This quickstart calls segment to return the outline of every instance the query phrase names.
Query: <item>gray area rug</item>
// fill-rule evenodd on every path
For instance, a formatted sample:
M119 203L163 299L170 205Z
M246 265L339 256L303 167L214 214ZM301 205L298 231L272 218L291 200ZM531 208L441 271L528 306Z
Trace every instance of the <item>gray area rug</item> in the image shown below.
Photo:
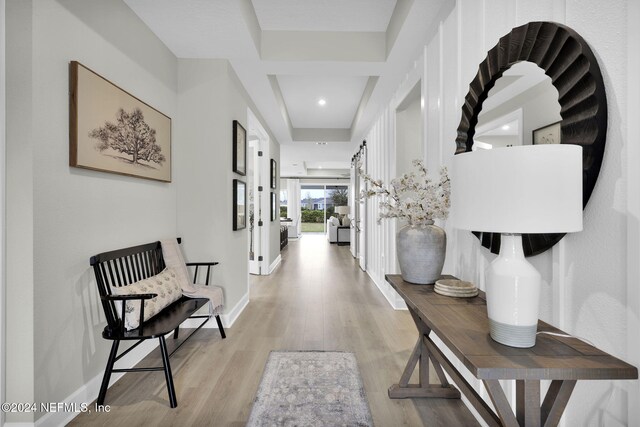
M247 425L252 427L281 426L374 426L354 354L347 352L326 352L316 351L294 352L278 352L272 351L269 356Z

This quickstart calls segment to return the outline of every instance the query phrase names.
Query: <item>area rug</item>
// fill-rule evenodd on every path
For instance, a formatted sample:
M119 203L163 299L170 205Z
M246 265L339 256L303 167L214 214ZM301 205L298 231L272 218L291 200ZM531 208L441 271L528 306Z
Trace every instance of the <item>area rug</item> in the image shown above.
M278 426L373 426L371 415L354 354L347 352L326 352L316 351L294 352L278 352L272 351L269 356L261 382L257 392L247 426L255 427Z

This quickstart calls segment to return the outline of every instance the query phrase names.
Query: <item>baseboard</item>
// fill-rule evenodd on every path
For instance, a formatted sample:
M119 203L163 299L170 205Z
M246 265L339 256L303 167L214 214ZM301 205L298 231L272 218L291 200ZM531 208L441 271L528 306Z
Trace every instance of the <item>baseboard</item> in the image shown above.
M391 306L393 308L396 310L407 310L406 304L404 301L391 286L384 280L380 281L373 277L368 270L367 273L378 289L382 294Z
M96 412L96 408L91 406L91 402L97 399L103 376L103 372L101 372L60 403L69 408L74 408L80 411L83 405L87 405L85 409ZM8 427L52 427L65 425L82 412L50 412L40 418L34 423L4 423ZM133 367L156 348L158 347L158 340L157 339L146 340L120 360L116 365L120 367ZM249 303L249 293L247 292L229 313L221 315L221 319L225 328L231 327ZM180 326L185 328L196 327L201 323L201 319L189 319ZM111 375L110 387L124 375L124 373L115 373ZM217 322L213 321L208 321L204 328L217 328Z
M249 303L249 293L247 292L233 308L227 313L221 315L221 319L224 328L230 328L234 323ZM189 319L182 323L181 327L186 328L193 328L198 327L202 320L200 319ZM202 328L209 328L218 329L217 322L210 320Z
M271 265L269 266L268 275L272 274L275 269L277 268L281 261L281 259L282 259L280 254L278 254L278 255Z
M24 423L8 423L4 425L15 427L26 425L40 427L52 427L64 425L68 423L80 413L81 408L85 405L87 410L94 412L97 409L90 403L97 399L102 381L103 372L101 372L60 403L68 408L75 408L76 412L50 412L38 419L34 424ZM116 367L133 367L158 346L158 340L154 339L150 340L146 340L116 363ZM110 382L110 387L124 375L124 373L113 373ZM109 397L107 393L107 403Z

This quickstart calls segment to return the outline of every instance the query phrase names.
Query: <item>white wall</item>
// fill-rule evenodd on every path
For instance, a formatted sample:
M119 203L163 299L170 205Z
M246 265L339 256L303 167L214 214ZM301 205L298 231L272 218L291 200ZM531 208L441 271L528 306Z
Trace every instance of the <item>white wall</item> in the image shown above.
M567 0L499 0L491 1L459 0L451 14L442 21L436 35L426 42L424 71L425 95L426 162L430 170L449 163L455 149L456 130L461 116L460 107L480 63L499 38L516 26L535 20L546 20L564 23L580 33L591 46L599 62L606 86L609 112L609 125L606 150L598 182L584 214L584 231L568 236L552 250L530 259L543 275L543 294L541 300L541 318L569 332L588 339L600 348L637 366L640 362L637 335L640 324L638 317L638 268L627 267L627 262L637 264L640 238L637 221L640 192L637 179L640 155L633 145L638 133L627 126L628 117L638 117L638 86L627 68L627 60L638 70L637 30L630 34L632 18L627 19L627 8L631 6L637 20L639 12L635 3L622 0L610 2ZM564 416L566 425L633 425L639 422L637 403L640 399L637 381L579 381ZM448 244L445 271L484 286L484 271L494 257L468 233L447 228ZM368 135L370 173L384 171L385 146L393 146L393 124L385 111ZM373 213L368 230L368 253L375 249L384 254L391 250L391 241L385 229L375 224L376 203L371 200L368 211ZM369 270L374 280L379 279L380 269ZM625 163L628 153L634 154L633 160ZM635 48L627 45L629 39L635 42ZM626 109L630 103L636 116ZM394 157L387 157L386 163L395 161ZM627 181L632 187L625 191ZM627 234L628 226L634 233Z
M396 172L398 175L415 171L415 169L412 165L413 159L423 159L422 126L422 112L420 100L420 83L418 83L408 96L411 99L405 99L396 111Z
M6 164L5 133L6 119L5 72L5 33L6 29L5 18L5 0L0 0L0 172L0 283L0 402L5 402L5 380L6 376L5 372L5 337L6 333L5 326L5 294L6 290L5 261L5 239L6 233L5 226L6 222L5 205L5 184ZM5 413L0 413L0 426L4 425Z
M72 168L68 166L69 128L69 61L77 60L170 116L175 116L176 94L176 59L121 1L9 1L7 5L7 246L7 346L6 400L14 402L60 402L103 371L110 344L101 338L104 317L88 262L91 255L107 250L155 240L159 237L176 234L176 185ZM8 414L7 421L30 421L31 415Z
M187 260L200 261L214 260L221 263L213 269L212 283L224 287L226 308L233 308L248 292L248 254L247 229L232 231L232 183L234 178L246 181L245 177L232 173L232 121L237 120L247 129L246 107L233 103L237 93L230 84L228 60L198 60L180 59L179 72L178 120L175 129L177 140L188 142L175 147L176 159L176 183L178 187L178 234L183 237L183 249Z
M247 122L247 108L253 106L227 60L179 59L178 64L178 117L175 128L176 139L184 143L175 146L175 178L178 194L178 234L184 238L183 247L187 259L195 261L214 260L220 263L213 271L212 282L223 287L227 312L236 306L248 293L248 228L232 231L232 181L237 178L247 183L246 177L232 172L232 122L237 119L245 129L249 129ZM279 220L270 222L269 210L263 217L269 233L269 252L265 258L265 266L269 266L279 255ZM279 144L270 136L269 156L279 162ZM267 177L265 194L268 199L270 190Z
M255 108L227 61L179 61L121 0L6 0L7 91L6 170L7 219L6 286L6 395L3 400L14 402L61 402L73 396L92 398L94 381L104 369L110 344L100 337L105 321L88 258L101 252L179 235L184 236L186 257L193 260L217 259L222 262L213 279L224 285L228 309L237 304L248 289L248 252L246 232L231 232L231 161L232 119L246 124L247 108ZM69 62L75 59L172 118L173 183L166 183L69 167ZM270 223L272 259L279 253L278 224ZM7 421L33 422L32 414L8 414ZM270 155L279 162L279 145L272 137ZM198 88L207 92L196 95Z

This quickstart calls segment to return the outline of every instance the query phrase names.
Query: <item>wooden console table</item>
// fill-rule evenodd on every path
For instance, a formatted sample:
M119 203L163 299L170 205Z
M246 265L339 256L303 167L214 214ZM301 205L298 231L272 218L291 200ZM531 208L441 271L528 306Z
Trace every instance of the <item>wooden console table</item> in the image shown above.
M554 426L558 424L576 383L579 379L638 379L637 368L575 338L538 334L535 347L527 349L507 347L490 339L484 292L474 298L453 298L440 295L434 292L433 285L415 285L403 281L400 275L386 275L386 279L405 301L419 332L418 340L399 382L390 387L388 393L390 398L430 397L443 398L459 398L461 390L489 426ZM429 337L433 331L474 376L483 381L497 413L482 399ZM498 380L516 380L516 409L514 413ZM540 406L540 380L552 380L551 385ZM429 384L429 360L433 366L441 384ZM538 331L566 334L539 320ZM419 368L419 384L409 384L410 378L417 364ZM443 371L448 373L460 390L450 385Z

